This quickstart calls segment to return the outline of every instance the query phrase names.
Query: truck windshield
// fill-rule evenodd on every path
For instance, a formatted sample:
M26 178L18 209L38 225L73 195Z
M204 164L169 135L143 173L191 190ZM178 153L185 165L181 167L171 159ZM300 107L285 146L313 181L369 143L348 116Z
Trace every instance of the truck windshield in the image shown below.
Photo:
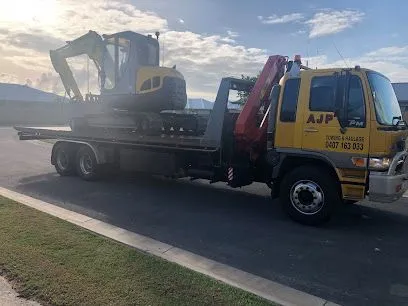
M398 119L402 121L402 116L400 107L396 96L392 86L389 80L385 77L377 73L373 72L367 72L369 82L374 102L377 120L380 124L389 126L398 124Z

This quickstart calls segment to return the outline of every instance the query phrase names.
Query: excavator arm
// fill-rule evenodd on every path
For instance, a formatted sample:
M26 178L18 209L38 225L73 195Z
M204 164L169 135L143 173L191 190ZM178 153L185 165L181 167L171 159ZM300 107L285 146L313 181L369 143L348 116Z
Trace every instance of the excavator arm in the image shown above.
M49 51L52 64L57 73L59 74L65 89L70 98L77 101L83 101L83 97L80 91L77 83L67 62L67 58L74 57L85 54L94 62L97 68L103 84L105 78L105 68L113 68L114 63L111 57L107 56L106 46L104 41L101 36L94 31L89 31L88 33L72 41L70 41L64 46L58 49ZM113 71L113 69L106 69L108 71ZM72 91L73 97L71 94Z

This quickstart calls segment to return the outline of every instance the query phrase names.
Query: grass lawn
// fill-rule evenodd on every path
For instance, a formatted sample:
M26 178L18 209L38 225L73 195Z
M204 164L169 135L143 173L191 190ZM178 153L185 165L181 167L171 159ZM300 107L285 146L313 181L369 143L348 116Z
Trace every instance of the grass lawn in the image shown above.
M45 305L190 305L271 305L267 301L248 293L217 281L195 272L153 256L148 255L126 246L95 234L69 223L4 198L0 197L0 273L14 283L17 290L23 297L36 300Z

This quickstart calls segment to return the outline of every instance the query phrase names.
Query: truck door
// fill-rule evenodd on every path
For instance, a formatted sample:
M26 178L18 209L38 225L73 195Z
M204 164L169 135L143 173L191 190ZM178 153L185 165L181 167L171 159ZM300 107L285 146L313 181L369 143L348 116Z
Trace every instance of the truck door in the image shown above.
M365 173L365 168L358 168L355 164L362 161L362 158L368 157L369 147L369 113L366 101L367 94L364 90L363 81L361 77L361 73L356 71L350 72L346 72L342 71L341 73L331 73L315 75L310 78L305 82L309 89L309 95L304 112L303 126L302 149L315 152L325 156L339 169L357 169ZM338 122L340 117L342 125Z

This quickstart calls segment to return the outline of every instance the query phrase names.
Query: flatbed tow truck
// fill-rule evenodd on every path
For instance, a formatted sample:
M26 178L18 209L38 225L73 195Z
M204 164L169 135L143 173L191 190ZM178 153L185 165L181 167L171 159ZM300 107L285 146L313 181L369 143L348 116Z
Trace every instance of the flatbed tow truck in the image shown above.
M407 190L408 167L407 156L407 126L402 120L400 108L389 80L380 73L357 66L353 68L309 69L301 64L300 55L289 61L287 56L276 55L269 57L256 83L234 78L222 78L213 108L209 111L163 111L158 115L163 125L150 130L135 129L131 114L120 118L130 123L114 126L117 120L104 116L104 121L93 120L88 117L85 124L80 120L73 120L71 127L55 128L15 127L21 140L34 139L55 139L50 160L60 175L77 175L86 180L96 180L105 168L137 171L177 178L187 177L205 179L211 182L225 182L231 187L236 188L256 182L264 183L269 187L273 198L279 197L283 208L291 218L303 224L318 225L328 221L340 204L357 202L368 197L371 201L394 202ZM227 107L231 89L247 92L249 96L242 110L232 110Z

